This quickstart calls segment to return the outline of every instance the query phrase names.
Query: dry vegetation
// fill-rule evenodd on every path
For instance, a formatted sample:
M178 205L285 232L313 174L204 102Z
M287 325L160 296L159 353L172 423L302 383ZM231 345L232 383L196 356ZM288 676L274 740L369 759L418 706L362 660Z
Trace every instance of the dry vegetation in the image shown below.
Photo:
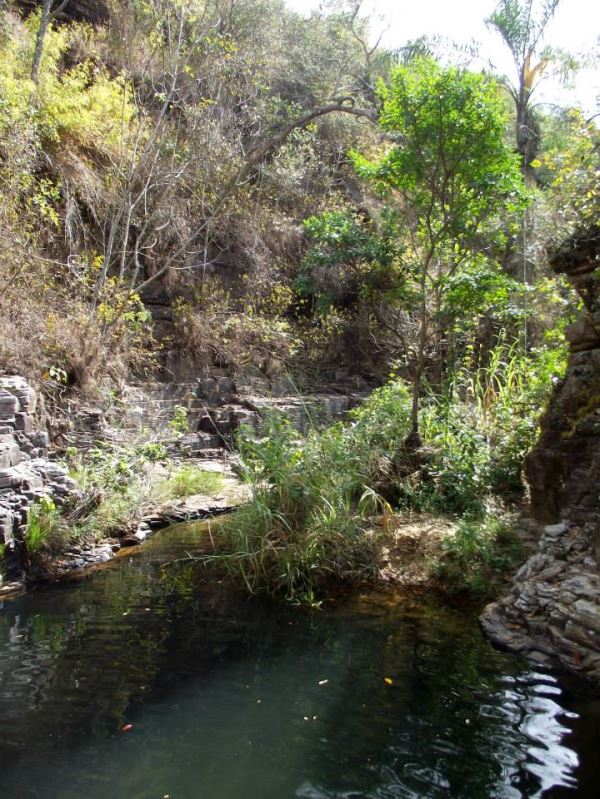
M293 122L308 110L353 89L364 68L360 38L344 13L302 21L275 0L221 2L113 2L110 16L99 26L50 18L37 75L32 75L33 50L40 32L40 11L24 18L19 3L0 11L3 56L0 72L0 231L3 259L0 287L1 368L22 371L37 382L51 375L90 395L152 367L151 319L141 302L157 295L174 303L177 335L184 333L183 346L206 366L214 361L264 363L266 350L286 362L297 348L288 324L298 316L294 281L305 247L300 221L335 200L350 171L345 153L371 132L367 121L346 113L336 120L324 116L297 128Z

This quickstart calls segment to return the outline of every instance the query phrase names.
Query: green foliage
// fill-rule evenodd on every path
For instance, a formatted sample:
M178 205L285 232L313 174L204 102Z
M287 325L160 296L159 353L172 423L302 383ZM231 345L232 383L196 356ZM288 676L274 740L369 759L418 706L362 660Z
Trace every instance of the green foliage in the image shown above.
M420 57L391 71L390 86L378 85L382 105L379 124L394 142L377 160L370 160L355 152L351 155L358 173L372 181L395 211L397 229L403 240L402 278L411 288L405 289L403 311L416 319L417 340L412 347L403 344L413 383L412 431L418 432L418 406L431 355L444 371L444 358L440 352L427 353L450 335L467 310L474 320L502 293L507 296L511 290L498 265L487 259L491 246L501 248L516 212L522 210L526 201L517 158L505 142L506 115L498 85L486 76L454 68L443 68L431 58Z
M32 507L29 514L27 530L25 541L28 555L35 557L44 552L48 553L60 551L66 544L70 537L70 532L60 514L53 501L50 497L42 497L38 503Z
M83 490L98 488L110 491L124 491L144 469L147 464L154 460L159 460L164 457L164 447L146 443L135 446L120 445L112 442L102 442L93 448L83 456L78 456L71 467L72 475Z
M168 450L166 446L163 442L153 441L143 442L138 445L137 449L142 459L149 461L159 461L167 459L168 455Z
M184 465L177 466L166 479L160 481L156 487L156 494L166 499L181 498L197 494L208 496L217 495L224 485L224 478L220 473L201 469L191 465Z
M40 14L30 15L25 28L14 22L11 35L5 38L0 70L0 136L7 135L15 128L30 127L45 145L60 142L115 155L127 141L136 113L131 90L124 78L111 76L107 70L96 67L90 62L83 62L66 71L60 69L61 62L69 46L70 29L66 27L49 29L46 36L38 88L30 81L31 60Z
M506 118L503 102L496 83L483 75L454 68L444 69L431 59L419 57L409 65L396 68L392 73L389 87L380 83L379 92L382 104L380 126L398 141L378 161L372 162L357 153L352 157L360 173L376 181L384 191L394 190L400 193L407 205L405 223L414 238L412 248L428 250L449 247L458 256L474 249L476 232L499 213L510 213L522 208L524 199L517 160L504 141Z
M70 471L84 494L91 495L99 492L100 503L83 521L76 524L73 534L92 536L97 539L122 533L135 526L142 516L157 505L196 494L211 496L218 494L223 489L224 479L220 473L200 469L190 464L178 464L168 461L168 451L162 442L143 442L134 446L128 446L110 443L97 446L84 455L75 452ZM162 464L156 461L167 461L167 472Z
M463 520L459 525L454 536L447 537L444 542L443 553L434 565L434 572L443 584L444 590L450 593L466 593L482 598L494 596L502 580L512 573L525 554L523 546L512 529L510 521L493 515L487 515L481 520Z
M289 601L313 603L317 599L319 586L330 577L344 578L368 575L375 562L376 540L366 534L365 509L383 508L387 505L365 482L376 448L370 432L378 432L357 415L354 425L335 425L320 433L313 431L300 443L297 433L285 418L269 416L259 440L249 430L242 434L240 445L244 478L252 487L253 499L250 505L241 509L219 533L221 553L216 559L242 580L250 592L265 591L285 596ZM404 388L389 388L383 400L375 402L381 414L392 393L405 396ZM394 422L388 420L390 432Z
M514 103L515 115L515 142L521 158L521 165L524 175L531 174L530 166L539 148L539 114L532 104L531 99L538 83L550 64L559 62L565 77L576 65L575 59L567 54L542 46L545 31L561 0L499 0L496 8L486 23L499 33L511 54L516 73L512 79L504 76L503 80Z
M180 435L186 432L189 427L188 410L185 406L179 405L175 405L173 416L168 425L169 429L173 432Z
M520 67L525 58L530 60L559 4L560 0L499 0L496 8L487 21L494 28L499 32L510 50L516 65ZM530 68L534 65L529 64Z
M540 406L562 364L551 347L527 358L513 345L499 344L484 367L459 369L445 395L428 394L421 410L422 450L416 453L405 445L411 419L411 396L404 381L396 379L371 394L345 424L337 424L321 432L312 430L303 441L284 418L269 417L259 439L247 430L239 442L244 476L253 488L253 500L225 526L219 537L220 554L213 559L241 578L250 592L265 591L281 595L292 601L314 601L323 583L332 576L341 579L368 574L376 559L377 541L370 515L392 513L391 506L482 519L491 497L514 498L522 489L521 470L524 456L535 439ZM463 568L470 539L475 536L478 557L486 567L496 568L495 558L501 558L489 531L480 539L467 526L459 536L450 583ZM469 573L464 577L474 588L476 581Z
M423 406L421 425L424 442L433 449L433 455L426 471L433 482L424 484L421 499L429 509L461 514L482 514L488 496L499 496L510 501L523 492L522 467L525 456L535 441L538 417L554 380L563 374L566 363L566 348L563 341L561 346L551 345L541 348L530 357L523 355L516 345L500 344L490 352L486 364L478 367L466 362L454 375L444 395L440 397L432 396Z
M512 278L495 263L480 253L469 260L462 269L449 277L440 310L440 316L448 318L448 326L457 333L467 334L473 332L473 327L483 317L503 327L521 319L524 313L520 302L526 291L526 287L520 282Z
M74 527L74 535L89 538L99 541L107 537L114 537L119 536L126 532L134 530L145 510L152 507L152 498L151 484L147 476L140 475L124 487L118 490L114 487L103 492L98 506L83 520Z
M296 283L302 295L317 295L319 311L328 311L332 305L341 305L355 304L362 295L378 290L389 290L398 282L393 270L400 254L398 237L393 218L388 214L384 216L378 230L358 215L345 211L329 211L305 220L303 224L313 243L303 261L302 268Z
M600 160L598 156L600 145L600 133L596 124L586 119L580 110L570 109L544 117L543 132L544 151L531 164L541 189L539 202L550 216L546 236L552 246L559 246L573 231L589 229L596 224L600 214ZM541 208L539 215L543 221L543 212Z
M527 287L506 275L516 254L515 227L527 202L516 156L506 144L505 100L495 79L436 63L422 48L402 66L396 53L368 52L366 24L351 10L339 9L302 19L275 0L237 0L227 6L190 1L158 2L113 3L109 27L94 29L62 22L47 32L37 88L29 77L40 11L24 22L10 10L0 9L0 250L0 365L38 376L53 398L88 389L98 397L133 374L146 378L152 320L135 288L169 264L163 287L174 301L175 345L185 355L271 377L293 362L304 368L323 358L363 366L370 376L386 375L393 361L407 382L394 380L378 391L344 424L300 440L284 422L269 420L263 441L245 438L241 453L255 499L229 529L229 543L248 585L314 601L323 579L368 572L377 546L366 517L387 510L387 504L458 514L480 514L489 495L519 492L523 457L536 432L536 417L564 349L538 345L565 305L564 290L548 289L549 280ZM530 228L545 232L521 254L542 273L546 241L594 220L598 210L598 130L577 112L541 118L545 149L534 164L540 189ZM131 524L156 491L153 461L166 458L164 445L151 443L138 448L98 447L79 471L85 488L103 490L104 500L84 528L102 534ZM550 54L534 54L557 0L542 3L541 16L532 3L503 0L490 22L503 34L519 69L520 107L527 111L528 97ZM265 151L269 156L243 172L247 157L292 120L338 95L347 86L357 107L381 109L379 132L351 115L322 116ZM161 490L181 496L210 489L206 481L186 467L165 480ZM422 452L411 452L405 442L421 398ZM215 260L233 266L225 289L209 268ZM526 321L529 354L507 345ZM366 179L361 191L348 176L348 159ZM45 535L39 509L34 512L32 541ZM179 408L170 429L180 433L188 422ZM517 129L527 128L532 117L517 115ZM298 226L303 218L308 250Z

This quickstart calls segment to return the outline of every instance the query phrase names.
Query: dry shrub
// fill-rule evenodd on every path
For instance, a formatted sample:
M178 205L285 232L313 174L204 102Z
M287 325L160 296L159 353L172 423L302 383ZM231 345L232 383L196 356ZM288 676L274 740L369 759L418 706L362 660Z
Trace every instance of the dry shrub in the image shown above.
M120 318L108 324L90 304L52 289L30 293L10 291L4 294L0 303L0 370L22 373L36 384L47 382L76 388L84 398L96 398L104 394L108 386L120 385L133 375L142 375L154 367L152 330L132 326L128 320Z
M290 292L283 287L275 286L264 304L270 306L271 311L269 315L260 312L261 308L251 308L234 299L214 282L206 281L202 296L193 305L181 299L174 304L175 336L179 352L192 356L200 368L210 369L214 365L248 370L257 369L269 377L289 362L300 344L291 324L279 314L282 305L289 301Z

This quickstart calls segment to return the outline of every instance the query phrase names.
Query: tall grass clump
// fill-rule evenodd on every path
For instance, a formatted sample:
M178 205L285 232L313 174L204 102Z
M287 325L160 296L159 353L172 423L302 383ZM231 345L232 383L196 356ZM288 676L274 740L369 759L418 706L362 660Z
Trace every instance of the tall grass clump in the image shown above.
M51 553L60 551L68 542L70 536L68 528L51 498L47 497L42 497L37 504L30 509L28 520L27 532L25 541L27 553L30 557L36 557L42 553Z
M418 504L430 510L461 515L482 515L489 497L494 496L507 501L515 500L524 493L522 470L525 457L535 441L538 429L538 419L555 378L563 373L566 357L562 347L542 348L526 356L517 345L501 341L489 354L486 364L475 369L468 363L461 365L455 372L442 394L431 393L424 405L421 416L421 434L432 455L425 473L429 479L422 484Z
M369 413L361 408L349 424L336 424L321 432L312 429L302 441L285 417L268 416L258 441L249 430L243 431L239 441L243 477L252 489L252 502L237 513L220 534L221 554L217 559L241 577L250 592L263 591L283 595L290 601L313 602L322 583L331 578L367 576L375 566L377 537L373 532L372 516L387 511L388 504L370 484L375 462L393 437L398 445L407 428L409 415L409 396L405 385L395 384L383 388L370 400Z
M223 487L224 479L222 473L201 469L191 464L182 464L173 469L169 476L157 484L156 489L157 497L167 500L175 498L182 498L198 494L210 496L217 494Z
M332 578L340 579L369 575L375 567L379 539L394 509L435 512L465 519L475 525L484 518L491 498L514 499L523 491L521 472L524 457L536 437L539 410L560 364L544 350L530 358L502 342L492 352L486 365L474 370L460 367L443 393L429 392L423 401L420 415L421 447L410 444L410 387L398 378L372 393L362 406L351 413L349 420L321 431L311 430L303 440L285 418L267 417L259 439L253 431L242 431L239 443L243 477L252 487L252 502L222 528L216 560L242 579L249 592L267 591L294 601L314 601L323 583ZM462 548L467 559L467 535L457 537L454 564L465 565L457 553ZM485 534L482 538L487 552L502 538Z
M437 577L443 584L445 591L451 594L468 594L484 598L492 595L506 574L512 572L523 556L524 547L513 531L510 522L500 517L491 516L482 520L470 519L463 519L459 524L455 534L444 541L441 557L435 563L434 571Z
M223 489L224 479L220 473L201 469L192 464L180 463L169 463L165 447L159 443L144 443L128 446L107 442L93 448L83 459L75 454L72 474L85 496L97 495L99 501L88 516L76 525L76 532L80 535L89 535L99 538L119 534L134 527L144 514L157 505L196 494L211 496L218 494Z

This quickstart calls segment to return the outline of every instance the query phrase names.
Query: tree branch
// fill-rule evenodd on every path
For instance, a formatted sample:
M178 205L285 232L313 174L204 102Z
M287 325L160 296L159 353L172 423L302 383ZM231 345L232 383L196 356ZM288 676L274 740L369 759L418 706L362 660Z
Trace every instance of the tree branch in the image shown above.
M210 214L204 220L201 226L184 241L175 252L168 257L159 270L136 287L131 288L133 293L139 293L165 274L179 258L183 255L210 223L222 208L233 193L250 175L255 167L264 160L270 152L282 146L294 130L305 126L314 120L332 113L346 113L361 118L365 118L374 123L378 122L376 112L369 109L357 108L346 102L352 102L351 98L341 98L342 102L338 101L315 108L292 121L277 133L267 139L263 144L252 150L239 170L226 184Z

